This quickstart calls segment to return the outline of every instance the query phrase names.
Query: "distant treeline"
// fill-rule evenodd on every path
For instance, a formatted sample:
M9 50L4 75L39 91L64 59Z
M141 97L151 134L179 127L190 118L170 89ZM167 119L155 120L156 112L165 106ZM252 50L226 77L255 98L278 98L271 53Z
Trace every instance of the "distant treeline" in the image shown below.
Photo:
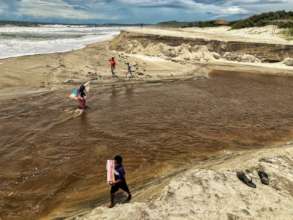
M259 27L269 25L276 25L281 28L293 28L293 11L278 11L274 12L270 12L264 13L257 15L255 15L246 19L241 20L232 22L230 24L233 29L237 29L251 27Z
M1 21L0 22L0 26L12 25L15 26L26 26L30 27L34 26L38 26L41 24L32 22L16 21L9 21L3 20Z
M202 21L188 22L183 22L173 21L161 22L156 25L162 26L169 27L214 27L221 26L225 25L230 26L234 29L237 29L251 27L259 27L269 25L276 25L281 28L293 28L293 11L286 11L282 11L270 12L264 13L257 15L252 16L246 19L233 21L219 20Z
M209 21L203 21L187 22L171 21L161 22L157 24L158 26L173 27L183 27L181 28L190 27L215 27L220 26L217 22L217 20L211 20ZM229 22L225 21L225 25L229 25ZM222 23L221 25L223 25Z

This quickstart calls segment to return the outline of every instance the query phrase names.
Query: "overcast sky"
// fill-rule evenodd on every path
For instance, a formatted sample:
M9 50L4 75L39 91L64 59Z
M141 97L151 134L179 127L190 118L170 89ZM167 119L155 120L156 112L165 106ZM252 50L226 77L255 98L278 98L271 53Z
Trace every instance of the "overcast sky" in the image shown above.
M201 20L208 20L220 18L229 19L236 19L246 17L260 12L282 10L293 10L293 0L0 0L0 20L16 20L50 22L75 23L152 23L169 20L186 20L190 21Z

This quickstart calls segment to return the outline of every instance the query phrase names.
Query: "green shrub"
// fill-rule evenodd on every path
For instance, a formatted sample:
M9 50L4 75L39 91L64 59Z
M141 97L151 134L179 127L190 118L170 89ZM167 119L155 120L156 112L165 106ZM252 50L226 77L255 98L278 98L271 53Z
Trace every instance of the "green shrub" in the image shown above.
M237 21L232 23L231 25L232 29L237 29L251 27L259 27L274 24L281 28L284 28L293 27L293 11L286 11L281 11L263 13L258 15L255 15L246 19Z
M285 37L286 38L289 40L292 40L293 38L293 27L285 29L282 33Z

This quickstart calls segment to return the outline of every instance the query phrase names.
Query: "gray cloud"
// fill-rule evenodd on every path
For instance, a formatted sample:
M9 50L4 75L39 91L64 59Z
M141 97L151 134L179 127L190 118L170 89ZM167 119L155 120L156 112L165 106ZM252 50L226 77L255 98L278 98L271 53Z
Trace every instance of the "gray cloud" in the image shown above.
M199 20L212 19L216 17L231 18L242 17L245 15L249 15L266 11L278 10L287 9L285 10L293 9L293 0L0 0L0 18L9 18L14 19L16 18L36 20L56 19L61 21L64 20L97 21L101 20L106 21L111 21L115 20L118 22L126 21L124 22L153 22L167 19L172 20L176 19L183 20Z

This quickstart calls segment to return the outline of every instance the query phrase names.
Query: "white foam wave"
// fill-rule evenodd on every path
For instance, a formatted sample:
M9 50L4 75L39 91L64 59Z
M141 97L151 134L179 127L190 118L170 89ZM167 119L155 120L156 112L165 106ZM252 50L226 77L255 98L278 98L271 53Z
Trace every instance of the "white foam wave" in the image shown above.
M62 26L57 26L28 27L0 27L0 59L27 55L42 54L71 51L72 50L80 49L91 43L99 42L111 39L118 34L121 29L120 27L97 27L75 26Z

